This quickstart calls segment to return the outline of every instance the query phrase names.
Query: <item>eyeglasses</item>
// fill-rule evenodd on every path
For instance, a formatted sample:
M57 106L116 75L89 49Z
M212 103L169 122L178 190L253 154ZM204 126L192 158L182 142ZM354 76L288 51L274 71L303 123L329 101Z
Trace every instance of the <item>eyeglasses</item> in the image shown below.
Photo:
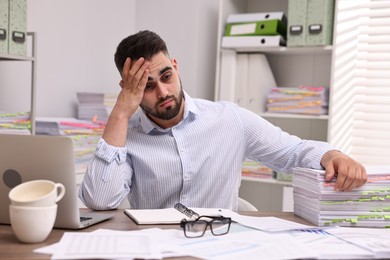
M227 217L219 216L200 216L194 220L189 220L183 219L180 224L184 231L184 235L188 238L193 238L202 237L205 233L207 226L210 226L211 233L215 236L225 235L229 232L231 223L231 218Z

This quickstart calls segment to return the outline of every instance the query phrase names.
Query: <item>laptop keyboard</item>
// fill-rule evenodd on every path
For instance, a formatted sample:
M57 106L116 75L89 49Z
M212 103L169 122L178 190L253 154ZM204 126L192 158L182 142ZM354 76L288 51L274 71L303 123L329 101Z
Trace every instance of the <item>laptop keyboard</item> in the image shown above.
M90 220L93 218L89 217L80 217L80 221L82 222L85 221Z

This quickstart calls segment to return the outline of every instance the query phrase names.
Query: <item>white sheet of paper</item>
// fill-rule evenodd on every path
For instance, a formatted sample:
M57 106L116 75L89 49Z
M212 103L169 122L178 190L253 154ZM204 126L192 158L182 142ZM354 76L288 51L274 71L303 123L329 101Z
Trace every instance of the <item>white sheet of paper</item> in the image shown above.
M51 259L89 259L93 258L100 259L106 259L125 258L130 259L134 258L155 259L162 259L158 243L153 243L151 237L144 235L120 232L121 233L100 233L92 232L88 233L66 232L61 239Z

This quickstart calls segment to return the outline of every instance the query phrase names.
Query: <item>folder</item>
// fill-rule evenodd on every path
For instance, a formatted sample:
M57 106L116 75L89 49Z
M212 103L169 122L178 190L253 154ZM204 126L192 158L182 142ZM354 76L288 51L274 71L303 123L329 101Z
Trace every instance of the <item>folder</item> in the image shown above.
M288 18L287 41L287 46L305 46L306 42L306 30L307 26L306 22L307 18L307 5L308 0L288 0Z
M263 54L249 54L248 73L248 104L247 108L252 111L256 113L263 113L266 109L267 95L272 88L276 87L276 82L266 56Z
M232 50L221 50L221 57L220 80L219 87L218 100L230 101L234 102L235 98L235 83L236 61L236 52Z
M286 25L287 23L287 19L283 12L260 12L258 13L248 13L230 14L227 19L227 23L233 23L248 22L259 21L276 19L281 21L282 23Z
M9 29L8 46L8 50L9 54L20 55L25 56L27 53L27 4L26 0L13 0L9 2Z
M254 22L238 23L229 23L226 25L225 36L242 36L265 35L282 35L285 39L286 35L286 26L280 20L275 19L271 20L259 21Z
M241 48L250 47L272 47L283 46L285 45L285 41L282 36L278 35L274 35L276 36L223 36L222 39L222 45L221 43L222 48L238 48L243 47Z
M334 0L308 0L307 14L306 45L315 46L328 45L332 45L333 28L334 10L335 4Z
M0 54L7 54L8 52L8 20L9 0L0 0Z
M248 90L248 80L249 54L243 53L239 53L237 54L236 63L237 61L235 75L236 75L235 80L235 89L234 102L238 105L242 107L248 107L248 100L247 96Z

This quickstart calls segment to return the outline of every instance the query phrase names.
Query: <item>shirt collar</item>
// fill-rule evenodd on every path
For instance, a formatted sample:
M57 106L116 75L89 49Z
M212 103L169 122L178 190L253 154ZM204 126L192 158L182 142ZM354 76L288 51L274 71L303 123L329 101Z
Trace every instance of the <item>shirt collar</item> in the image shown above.
M195 120L197 115L199 115L199 109L194 101L195 100L191 97L190 97L183 89L185 102L183 119L180 121L178 125L182 124L184 122L191 121ZM138 124L141 126L144 133L147 134L151 133L154 130L160 132L170 132L171 128L165 129L162 128L157 125L146 116L145 112L141 109L139 109L138 112L139 117ZM174 129L177 125L173 127Z

